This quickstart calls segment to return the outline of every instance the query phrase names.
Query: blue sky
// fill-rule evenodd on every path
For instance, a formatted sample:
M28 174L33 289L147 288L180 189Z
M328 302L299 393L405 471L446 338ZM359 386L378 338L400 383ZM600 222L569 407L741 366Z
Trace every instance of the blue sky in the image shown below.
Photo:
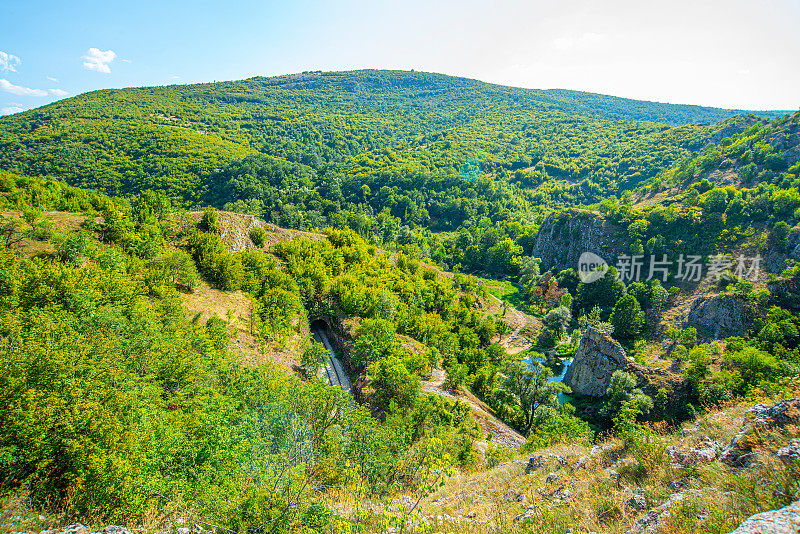
M291 2L247 1L209 2L161 1L115 2L4 0L0 9L0 109L3 115L97 88L186 83L289 73L307 70L341 70L357 68L392 68L434 71L524 87L577 89L642 99L749 109L800 109L800 38L800 0L768 0L757 2L731 0L673 1L623 0L449 1L411 0L404 2L303 0Z

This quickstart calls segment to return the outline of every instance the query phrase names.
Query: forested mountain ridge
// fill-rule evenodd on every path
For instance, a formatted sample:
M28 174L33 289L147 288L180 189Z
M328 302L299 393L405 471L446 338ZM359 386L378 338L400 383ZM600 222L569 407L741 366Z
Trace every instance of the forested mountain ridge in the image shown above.
M641 161L638 152L664 147L655 161L645 161L640 174L649 177L653 166L664 166L704 144L708 134L704 126L672 131L667 125L629 120L656 119L675 124L718 121L740 111L643 102L568 91L543 91L514 88L436 74L395 71L357 71L325 73L316 72L230 82L93 91L34 110L0 119L0 168L25 174L59 176L76 185L101 189L111 194L131 194L153 186L195 202L207 199L212 171L224 163L257 152L326 172L363 167L363 161L348 162L371 151L387 150L391 153L418 149L433 153L414 169L440 175L457 175L461 164L478 156L488 171L521 169L541 161L552 175L577 180L589 177L601 182L596 171L613 164L615 150L602 140L623 141L641 149L621 156L626 167ZM569 166L575 157L589 159L588 165ZM571 137L574 148L559 145L557 140ZM449 141L436 142L455 134Z

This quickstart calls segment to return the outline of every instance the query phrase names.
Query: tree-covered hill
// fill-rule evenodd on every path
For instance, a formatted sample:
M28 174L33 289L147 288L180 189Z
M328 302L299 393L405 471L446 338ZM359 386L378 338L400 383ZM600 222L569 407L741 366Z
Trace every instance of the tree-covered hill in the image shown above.
M347 169L358 174L368 154L384 151L405 160L413 150L414 169L441 175L457 174L463 163L485 153L487 172L521 169L541 160L550 174L575 180L589 177L598 182L615 181L602 176L623 166L623 174L637 181L703 145L709 130L703 126L672 130L668 125L717 122L741 111L643 102L569 91L545 91L515 88L431 73L368 70L364 71L300 74L229 82L93 91L37 109L0 119L0 168L30 175L50 175L80 186L99 189L111 194L131 194L154 186L191 201L207 200L214 170L231 161L256 152L310 167L319 173ZM387 172L408 172L393 165L383 165ZM643 157L638 153L655 151L656 157ZM622 150L609 147L623 142ZM662 122L630 122L643 119Z

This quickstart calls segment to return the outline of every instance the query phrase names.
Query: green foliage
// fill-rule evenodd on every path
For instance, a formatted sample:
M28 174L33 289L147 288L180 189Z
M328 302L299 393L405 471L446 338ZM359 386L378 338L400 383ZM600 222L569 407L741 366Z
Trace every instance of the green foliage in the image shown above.
M240 257L230 253L217 234L198 232L191 236L189 243L190 249L199 271L208 281L223 290L233 290L239 288L244 274Z
M381 359L393 354L397 355L400 350L400 346L396 336L395 325L384 319L378 318L374 319L368 319L363 322L356 333L357 339L351 355L351 358L358 371L363 370L371 364Z
M610 311L615 305L625 294L625 284L619 279L618 272L615 267L609 267L603 277L598 280L588 284L581 282L577 285L576 296L573 303L574 312L576 316L582 315L597 306L603 311L607 310Z
M179 250L173 250L162 254L150 261L150 275L149 279L151 284L165 283L169 283L185 291L193 291L199 282L199 275L194 262L188 254ZM115 261L107 255L107 262L112 263Z
M328 351L322 343L312 341L302 353L300 361L301 365L305 370L308 376L313 377L317 377L321 368L325 365L326 360L330 357Z
M559 444L581 444L587 446L593 442L594 434L587 422L575 416L573 406L568 404L557 410L547 410L538 424L535 431L529 434L526 442L522 449L526 453L550 447Z
M624 295L617 303L614 307L610 317L610 322L614 327L614 331L617 336L624 338L632 338L639 334L644 324L645 316L636 298L631 295Z
M220 229L219 222L219 215L213 207L206 207L203 213L199 226L202 231L214 234L219 233Z
M653 406L653 402L651 398L643 393L641 389L636 387L636 377L630 373L618 370L612 374L610 383L606 393L601 411L601 415L609 419L621 418L622 424L632 417L634 421L639 415L649 413Z
M519 425L525 435L535 432L541 422L548 416L550 411L559 409L558 395L563 392L569 392L569 388L561 382L555 382L551 381L553 371L537 362L532 367L522 360L508 360L497 376L493 396L519 412Z
M406 410L412 407L421 390L419 377L410 371L403 360L394 355L390 355L370 364L366 371L373 391L372 407L378 412L383 412L393 406L401 410Z
M543 324L560 334L564 332L571 321L572 317L569 308L565 306L560 306L547 313L542 320Z
M265 229L261 226L255 226L249 233L249 237L255 246L260 248L264 246L266 238L267 233Z
M70 262L76 266L79 266L85 262L90 252L91 244L91 238L83 232L79 231L74 231L67 234L60 239L56 245L56 248L62 260Z

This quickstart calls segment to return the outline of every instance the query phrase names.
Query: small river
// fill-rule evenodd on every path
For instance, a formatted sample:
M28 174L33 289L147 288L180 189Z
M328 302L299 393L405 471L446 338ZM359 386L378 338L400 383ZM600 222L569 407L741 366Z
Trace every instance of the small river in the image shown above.
M559 365L548 365L546 358L535 357L533 356L529 356L523 360L532 368L535 362L540 363L546 367L550 368L553 374L549 381L552 382L562 382L567 370L572 362L572 359L563 360ZM563 393L559 395L559 402L563 404L572 400L572 396Z

